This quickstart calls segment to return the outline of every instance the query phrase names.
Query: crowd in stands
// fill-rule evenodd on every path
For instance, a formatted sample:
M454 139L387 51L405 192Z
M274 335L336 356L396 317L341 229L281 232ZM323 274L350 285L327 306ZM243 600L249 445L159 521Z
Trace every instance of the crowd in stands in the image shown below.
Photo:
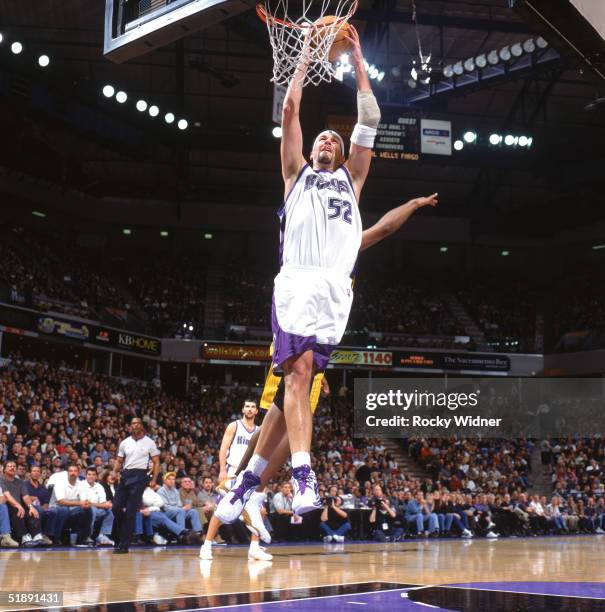
M0 367L0 546L11 547L57 544L83 546L112 544L111 504L117 483L113 469L118 443L126 435L130 417L142 414L149 432L160 448L161 487L156 491L147 488L134 528L139 543L199 543L217 502L218 450L226 424L237 417L249 389L194 386L185 398L170 397L155 386L15 359ZM535 444L529 440L504 440L408 439L408 453L427 470L425 479L407 476L381 440L353 438L350 400L344 387L321 401L315 417L313 454L323 509L299 523L292 522L292 493L286 465L269 486L266 521L276 540L315 539L337 542L349 537L396 541L406 537L497 536L576 532L601 532L605 527L605 487L601 479L605 468L605 447L601 440L545 440L539 444L545 471L552 475L553 493L548 499L527 494L531 483L530 460ZM245 531L223 528L222 535L227 541L245 541Z
M495 285L493 281L483 278L474 280L466 289L457 290L457 296L471 317L481 328L492 350L499 352L530 352L534 351L538 297L532 286L522 282L504 280Z

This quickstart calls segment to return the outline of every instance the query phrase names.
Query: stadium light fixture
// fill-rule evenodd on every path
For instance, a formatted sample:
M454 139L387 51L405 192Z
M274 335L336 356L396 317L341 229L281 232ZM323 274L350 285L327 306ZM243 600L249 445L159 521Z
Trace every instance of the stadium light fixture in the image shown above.
M517 42L511 46L510 50L513 57L518 58L522 56L524 51L522 46L521 43Z
M189 331L192 332L194 331L194 327L193 325L189 325L188 328Z
M450 78L452 77L454 73L453 68L451 64L447 64L443 69L443 76L446 78Z
M502 250L504 251L501 251L501 256L505 257L510 255L510 251L506 250Z
M487 56L487 60L490 65L494 66L498 64L500 60L497 50L493 50L489 52Z
M111 85L105 85L103 88L102 92L103 94L106 98L110 98L114 96L115 91L114 87Z
M3 34L1 32L0 34L0 45L3 42L4 38Z
M167 114L166 112L164 119L167 124L171 124L175 121L175 117L173 113L169 112Z
M457 62L453 65L453 72L458 76L462 75L464 71L464 69L463 65L461 61Z
M125 103L128 99L128 95L123 91L118 91L116 95L116 101L121 104Z
M534 39L530 38L525 41L524 41L522 46L524 51L529 54L533 53L536 49L536 45Z
M272 130L272 135L276 138L281 138L282 136L282 130L281 126L274 126Z
M465 71L469 72L473 72L475 69L475 62L473 58L467 58L464 63L464 67Z
M178 128L183 131L187 129L189 124L188 125L188 121L185 119L180 119L177 124Z
M162 230L164 231L160 231L160 236L163 237L168 237L169 234L168 231Z
M122 230L122 234L125 235L131 235L131 230L127 228L125 228Z
M511 58L511 52L509 47L508 46L504 46L499 50L498 54L501 60L506 62L510 60Z
M446 253L448 251L448 247L446 246L441 246L440 248L440 252L442 253Z
M519 146L524 147L526 147L528 143L528 138L525 136L520 136L518 142Z
M458 151L462 150L464 146L464 144L462 140L456 140L453 145L455 150Z
M468 131L464 133L463 138L466 143L471 144L477 141L477 134L472 131Z
M209 233L205 233L204 236L205 239L208 240L212 239L213 238L213 234Z
M509 134L505 136L504 141L505 145L508 146L513 146L515 141L515 137L513 135Z
M50 59L48 55L42 54L44 55L39 56L38 61L39 66L44 68L49 66L50 62Z
M479 54L475 59L475 64L476 64L478 68L482 69L486 67L487 63L487 59L485 55L486 54Z
M543 37L539 36L540 37L536 38L535 42L538 48L543 49L545 49L549 44Z
M145 112L147 110L148 106L147 102L145 100L141 99L137 101L136 106L137 110L141 112Z
M16 55L20 54L23 50L23 46L21 42L17 41L16 41L11 44L11 49L12 53Z
M40 211L34 210L33 212L32 210L32 215L41 218L46 218L46 214Z
M494 146L496 146L502 143L502 136L499 134L494 133L490 135L489 140L490 144Z
M159 112L159 107L155 105L152 105L149 109L149 114L151 117L155 117L158 116Z

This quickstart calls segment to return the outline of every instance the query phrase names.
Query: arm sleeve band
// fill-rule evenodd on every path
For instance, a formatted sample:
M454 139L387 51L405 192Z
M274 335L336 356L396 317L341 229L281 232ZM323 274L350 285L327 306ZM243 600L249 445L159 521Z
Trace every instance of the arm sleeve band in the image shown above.
M372 92L361 92L357 91L358 124L376 130L379 124L381 115L376 99Z
M376 128L371 128L361 124L357 123L355 126L351 136L351 142L357 145L368 148L373 148L375 139L377 132Z

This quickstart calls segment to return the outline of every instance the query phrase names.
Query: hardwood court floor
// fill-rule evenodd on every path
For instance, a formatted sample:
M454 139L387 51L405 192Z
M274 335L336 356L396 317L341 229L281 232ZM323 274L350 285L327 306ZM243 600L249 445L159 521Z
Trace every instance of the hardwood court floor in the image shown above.
M398 585L442 585L466 583L535 583L539 593L538 582L605 583L603 564L605 536L578 536L498 540L429 540L409 541L398 544L324 544L297 546L272 546L273 562L248 562L246 547L216 547L213 562L200 561L197 548L135 548L127 555L113 555L110 549L43 550L17 551L4 550L0 552L1 591L64 591L63 605L81 609L85 605L115 602L157 601L156 610L187 609L248 603L263 599L258 592L283 591L276 599L289 599L294 589L373 582ZM169 600L206 595L205 604L179 605ZM233 593L246 594L247 599L213 597ZM3 604L0 609L24 609L32 606L10 606ZM109 609L128 609L111 605ZM137 610L151 609L136 605Z

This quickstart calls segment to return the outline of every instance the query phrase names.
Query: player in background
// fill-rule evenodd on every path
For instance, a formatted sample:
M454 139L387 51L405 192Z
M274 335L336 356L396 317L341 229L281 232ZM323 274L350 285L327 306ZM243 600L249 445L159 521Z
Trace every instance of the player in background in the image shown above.
M226 481L230 477L235 476L238 467L245 453L247 447L252 437L257 432L258 427L255 423L255 419L258 413L258 408L255 400L246 400L242 409L242 418L230 423L227 427L222 440L219 452L219 464L220 468L219 483ZM200 551L200 557L205 560L212 560L212 546L220 528L221 523L217 517L213 515L208 526L206 537ZM260 546L258 534L252 533L248 555L248 559L268 561L273 557L265 552ZM254 496L259 498L260 506L264 501L264 492L255 492ZM259 502L255 499L255 505Z

